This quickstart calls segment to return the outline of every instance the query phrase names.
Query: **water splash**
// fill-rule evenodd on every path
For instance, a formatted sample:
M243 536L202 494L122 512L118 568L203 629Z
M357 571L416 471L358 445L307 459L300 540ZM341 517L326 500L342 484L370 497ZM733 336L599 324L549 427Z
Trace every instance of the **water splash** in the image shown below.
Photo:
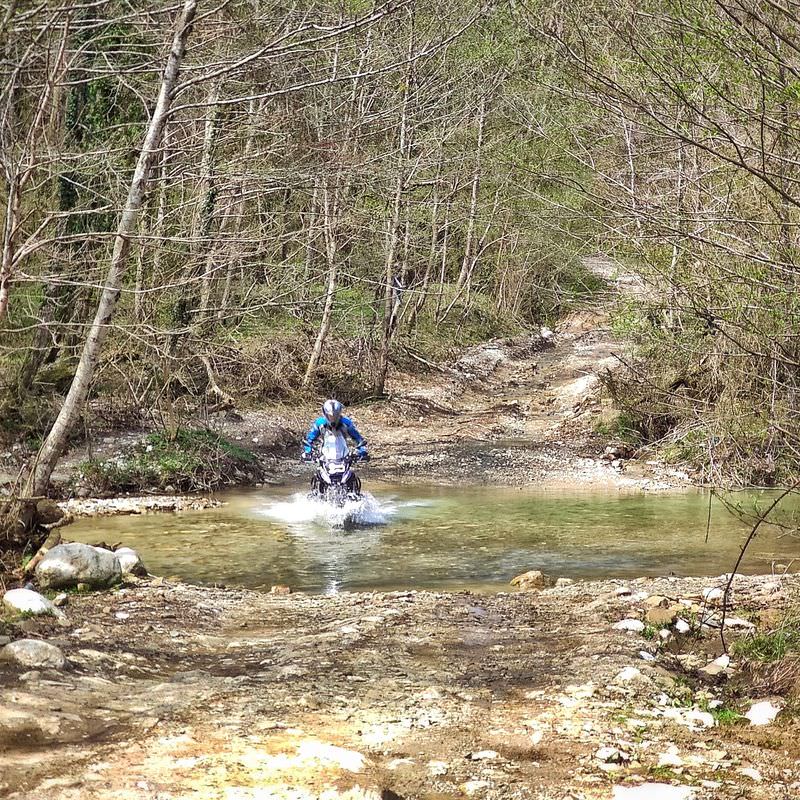
M369 492L364 492L358 500L348 500L342 507L335 507L321 500L309 497L307 493L295 493L288 501L273 503L259 510L264 515L293 527L315 524L337 529L386 525L398 510L396 504L390 501L381 502Z

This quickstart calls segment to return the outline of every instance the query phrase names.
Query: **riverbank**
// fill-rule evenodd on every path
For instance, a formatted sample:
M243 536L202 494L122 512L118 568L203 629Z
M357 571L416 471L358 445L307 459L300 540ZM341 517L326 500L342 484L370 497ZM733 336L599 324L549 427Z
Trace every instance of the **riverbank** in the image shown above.
M714 675L703 671L720 653L715 630L680 635L680 622L719 621L713 598L723 579L661 579L566 583L540 591L487 595L416 592L352 594L321 597L200 588L151 578L133 579L119 591L69 595L63 620L27 619L20 624L25 637L45 638L60 648L68 662L64 670L3 666L0 729L3 793L16 799L159 798L405 798L456 797L609 800L613 798L791 798L800 790L793 688L782 697L754 694L745 659L738 658ZM752 624L768 628L790 608L800 583L796 576L736 577L732 599L730 641ZM765 698L783 711L768 725L755 727L737 716ZM672 793L657 796L648 784L666 785Z

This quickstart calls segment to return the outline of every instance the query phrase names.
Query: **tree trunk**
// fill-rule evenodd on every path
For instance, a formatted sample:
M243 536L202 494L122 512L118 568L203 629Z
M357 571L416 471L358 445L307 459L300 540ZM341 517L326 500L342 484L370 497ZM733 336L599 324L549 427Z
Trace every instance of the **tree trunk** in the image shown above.
M302 384L305 389L313 382L330 328L336 291L338 267L337 246L337 223L339 200L338 177L337 182L334 186L332 200L327 186L323 190L324 230L326 257L328 268L328 282L325 303L319 330L307 367Z
M403 100L401 105L397 171L391 218L389 224L385 265L384 306L383 325L377 372L374 388L375 395L384 395L389 363L390 348L396 321L396 307L397 293L395 283L395 264L398 249L403 198L407 180L408 143L409 137L409 115L408 111L413 79L413 69L410 61L405 78ZM413 50L413 31L409 41L409 57Z
M177 84L181 64L197 7L197 0L185 0L173 38L158 98L136 166L124 209L118 225L108 272L96 313L83 348L79 364L63 406L36 457L29 474L27 492L33 495L44 494L49 484L50 477L77 419L83 410L117 303L126 271L131 237L135 234L137 218L143 202L148 179L162 140L165 123Z
M463 287L470 281L476 260L474 255L475 243L475 233L480 185L486 109L486 98L481 98L478 111L478 124L475 165L471 185L471 193L467 227L466 241L461 270L457 281L455 294L458 296Z

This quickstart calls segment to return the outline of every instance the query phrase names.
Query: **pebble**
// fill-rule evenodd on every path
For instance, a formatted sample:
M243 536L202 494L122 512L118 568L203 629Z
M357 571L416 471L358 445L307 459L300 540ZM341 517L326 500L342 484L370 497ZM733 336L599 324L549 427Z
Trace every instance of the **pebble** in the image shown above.
M683 619L678 619L674 626L676 632L680 634L686 634L690 632L691 628L688 622Z

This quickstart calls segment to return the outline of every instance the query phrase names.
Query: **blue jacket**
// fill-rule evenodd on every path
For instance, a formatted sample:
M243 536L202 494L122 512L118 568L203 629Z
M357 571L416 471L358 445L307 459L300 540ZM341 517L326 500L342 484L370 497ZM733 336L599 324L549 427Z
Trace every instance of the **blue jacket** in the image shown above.
M346 436L353 440L356 446L361 450L366 451L366 441L359 432L352 421L347 417L342 416L339 421L336 427L339 430ZM322 433L326 427L330 427L328 421L323 417L319 417L315 421L306 436L304 444L304 449L306 453L311 453L313 449L313 444Z

